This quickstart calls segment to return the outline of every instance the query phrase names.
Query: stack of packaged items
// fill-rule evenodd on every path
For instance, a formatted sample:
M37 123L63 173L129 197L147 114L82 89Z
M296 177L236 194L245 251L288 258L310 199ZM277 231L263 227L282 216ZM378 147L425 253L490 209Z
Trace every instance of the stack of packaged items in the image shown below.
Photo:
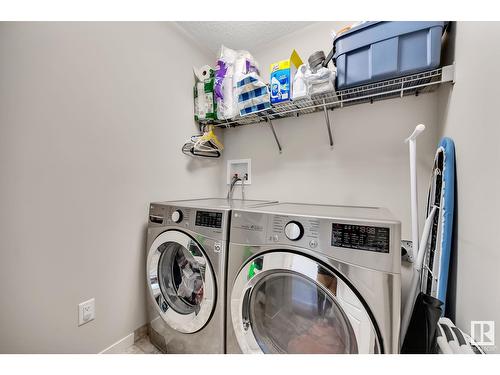
M215 77L215 96L217 104L217 115L219 119L232 119L237 113L234 99L233 88L234 67L237 57L237 52L231 49L222 46L220 54L217 63Z
M308 64L304 64L297 52L293 50L289 58L275 63L271 64L270 69L271 73L270 78L270 84L271 88L270 99L272 106L285 116L296 108L305 108L298 113L310 113L317 110L312 106L323 103L323 100L330 99L335 90L335 72L328 68L324 52L320 51L316 52L309 57Z
M233 119L238 115L243 116L254 113L270 107L269 100L269 96L266 85L261 81L257 63L251 54L247 51L242 50L238 51L222 46L217 65L215 76L215 95L217 106L217 115L218 119L227 120Z
M196 83L194 92L195 102L195 119L200 122L209 122L209 120L233 120L238 117L243 117L271 109L271 106L286 113L304 107L303 113L314 112L316 108L310 108L316 104L320 104L327 98L331 99L334 90L335 72L327 67L324 53L320 51L311 55L308 60L308 64L304 64L297 52L293 50L289 58L271 64L270 87L262 80L257 63L251 54L244 50L233 50L222 45L215 69L205 66L195 71Z
M206 65L198 69L193 67L195 79L195 84L193 89L194 105L194 117L196 122L208 122L217 118L216 107L216 102L214 99L214 71L210 66Z

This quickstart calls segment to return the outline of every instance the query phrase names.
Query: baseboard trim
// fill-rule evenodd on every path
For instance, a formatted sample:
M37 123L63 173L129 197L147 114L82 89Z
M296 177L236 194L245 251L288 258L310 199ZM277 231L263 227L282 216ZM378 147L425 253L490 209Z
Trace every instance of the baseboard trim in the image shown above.
M128 335L113 344L99 353L100 354L115 354L124 353L125 350L134 344L135 333L133 332Z

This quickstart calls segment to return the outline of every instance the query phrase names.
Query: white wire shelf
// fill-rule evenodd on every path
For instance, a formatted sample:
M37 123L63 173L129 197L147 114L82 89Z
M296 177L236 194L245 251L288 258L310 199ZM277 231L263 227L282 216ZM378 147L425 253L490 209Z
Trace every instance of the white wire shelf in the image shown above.
M454 82L455 65L449 65L434 70L406 76L334 92L315 95L297 100L281 103L265 111L229 120L218 120L207 123L202 123L201 125L211 124L217 127L234 127L264 122L268 121L281 153L281 146L271 121L283 118L296 117L320 111L324 111L331 145L333 147L333 140L328 111L348 106L365 103L371 103L381 100L425 93L434 91L439 84L446 82Z

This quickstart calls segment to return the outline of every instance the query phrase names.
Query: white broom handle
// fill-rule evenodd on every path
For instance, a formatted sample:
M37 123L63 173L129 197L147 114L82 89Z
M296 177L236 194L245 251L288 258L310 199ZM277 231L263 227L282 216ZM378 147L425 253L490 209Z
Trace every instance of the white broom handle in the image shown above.
M416 259L419 245L419 234L418 211L418 199L417 182L416 159L416 140L412 139L409 143L410 163L410 173L411 195L411 208L412 230L412 246L413 260L415 263Z
M412 259L414 263L416 260L419 247L419 236L418 213L418 202L417 179L416 143L416 138L426 129L424 124L418 124L412 134L405 141L409 143L410 165L410 175L411 197L411 208L412 230Z

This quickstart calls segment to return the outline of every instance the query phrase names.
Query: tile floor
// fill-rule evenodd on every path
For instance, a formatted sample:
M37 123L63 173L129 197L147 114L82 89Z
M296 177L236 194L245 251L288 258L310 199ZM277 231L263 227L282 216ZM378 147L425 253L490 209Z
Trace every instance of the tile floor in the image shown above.
M133 344L133 345L126 349L120 354L162 354L162 352L158 349L150 342L149 337L150 336L144 336Z

